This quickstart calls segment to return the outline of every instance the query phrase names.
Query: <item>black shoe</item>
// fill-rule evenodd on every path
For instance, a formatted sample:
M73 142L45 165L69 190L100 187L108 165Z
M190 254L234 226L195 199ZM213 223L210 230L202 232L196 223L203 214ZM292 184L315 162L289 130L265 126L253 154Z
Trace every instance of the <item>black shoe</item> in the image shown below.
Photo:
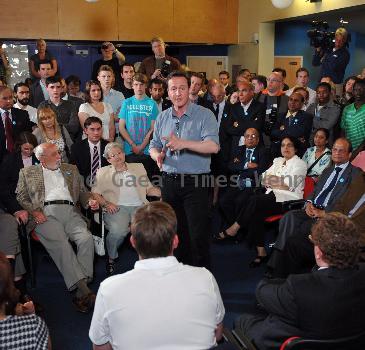
M114 260L113 262L108 261L106 265L106 272L108 276L112 276L114 274L115 270L115 264Z
M268 261L268 257L267 255L265 256L256 256L255 259L250 262L249 265L250 268L255 268L260 266Z

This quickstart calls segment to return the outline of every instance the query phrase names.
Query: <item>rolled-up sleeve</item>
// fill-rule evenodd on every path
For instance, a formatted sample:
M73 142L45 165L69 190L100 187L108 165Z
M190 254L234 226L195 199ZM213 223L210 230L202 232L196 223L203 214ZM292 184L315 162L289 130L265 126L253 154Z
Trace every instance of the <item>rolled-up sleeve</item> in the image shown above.
M215 142L215 143L219 145L218 126L218 124L215 118L213 113L209 110L207 108L206 113L206 115L203 121L201 133L202 141L207 140L211 140Z

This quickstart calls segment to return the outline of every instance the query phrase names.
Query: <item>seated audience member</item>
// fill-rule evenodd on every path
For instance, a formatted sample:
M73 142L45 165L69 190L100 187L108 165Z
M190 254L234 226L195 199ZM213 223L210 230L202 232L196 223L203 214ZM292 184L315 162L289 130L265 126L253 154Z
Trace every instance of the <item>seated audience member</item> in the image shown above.
M97 117L88 117L84 123L84 133L86 138L73 144L71 147L71 154L70 163L76 165L81 176L83 176L85 184L89 189L94 182L97 170L102 167L108 165L107 161L103 156L105 147L108 142L102 138L102 121Z
M139 68L138 72L146 75L148 79L152 79L157 78L162 80L166 80L167 76L173 71L180 70L181 66L179 60L173 57L166 55L165 51L166 45L161 37L155 37L151 39L151 45L154 55L148 57L143 60Z
M322 213L333 211L334 204L343 196L349 185L357 175L360 170L349 163L352 150L351 145L347 139L340 138L335 141L332 151L332 161L334 165L324 170L322 174L319 178L313 193L308 198L304 209L290 211L284 215L279 224L279 233L275 243L273 252L269 262L270 267L275 267L282 251L288 238L293 235L299 235L307 237L309 231L318 216Z
M119 115L119 131L124 140L124 147L127 163L142 163L146 170L150 180L158 171L155 163L150 156L148 149L154 126L155 121L159 113L157 105L155 101L147 96L145 92L146 90L147 79L145 75L138 73L133 77L133 82L134 96L124 101L123 102Z
M82 99L84 102L85 98L84 94L80 89L81 85L81 81L79 77L75 75L69 75L65 80L67 87L67 91L68 95Z
M311 114L312 114L311 111L309 111L307 110L309 106L308 102L309 100L309 93L307 89L303 87L296 87L293 89L293 93L298 93L302 95L304 99L303 105L301 109L301 110L306 111Z
M33 133L37 139L38 144L45 143L51 143L56 145L61 155L62 162L68 163L70 157L70 153L71 147L73 143L69 134L67 130L63 125L59 125L55 112L49 107L40 107L38 110L38 127L33 132Z
M224 87L225 88L225 92L226 96L228 96L232 94L234 90L234 88L233 87L229 85L230 77L230 76L229 72L225 71L221 71L219 74L219 80Z
M19 294L12 281L12 275L11 265L3 253L0 252L0 344L3 349L33 349L44 350L51 349L51 344L47 327L44 321L34 313L34 306L32 302L28 302L24 304L19 304Z
M316 102L316 91L312 89L308 86L309 82L309 72L306 68L302 67L296 71L296 82L295 86L290 89L286 91L286 95L289 96L293 93L295 89L299 87L303 88L307 91L309 95L307 99L308 103L306 104L309 105Z
M29 104L33 107L37 108L42 102L49 99L49 95L46 86L46 79L52 76L52 66L50 61L46 60L41 60L36 67L40 78L33 83L30 88L30 102Z
M218 235L221 239L231 236L235 236L240 228L247 228L248 233L247 238L248 242L255 245L257 249L257 257L250 263L250 267L256 267L267 261L267 255L264 246L264 236L265 232L264 219L269 216L283 213L283 207L282 203L286 201L302 199L303 197L304 181L307 169L305 162L296 155L300 146L297 139L287 136L281 141L281 149L282 157L275 158L271 167L263 173L262 183L267 189L265 194L257 194L251 197L248 202L241 210L234 223Z
M107 268L107 275L113 275L115 268L115 260L118 256L118 248L123 242L129 231L129 227L132 216L141 205L147 203L146 195L151 195L158 190L153 188L148 179L146 171L141 163L125 163L125 154L120 144L113 142L106 145L103 156L110 165L103 167L97 171L95 184L92 189L94 197L105 211L103 218L106 227L109 232L106 238L106 243L108 255ZM156 196L160 196L159 192Z
M99 289L90 328L89 335L95 349L111 349L111 348L140 350L144 349L155 350L163 348L170 349L209 349L215 346L217 341L221 339L223 327L224 309L218 286L213 275L206 268L188 266L178 262L173 253L179 242L176 232L177 226L177 220L173 209L167 204L163 202L152 202L138 209L132 219L131 230L131 243L139 255L139 260L132 271L109 278L102 282Z
M276 72L280 74L282 77L282 89L284 92L288 90L289 90L289 86L285 83L286 76L287 74L285 69L277 67L272 70L272 72Z
M365 139L360 146L352 153L352 156L350 160L352 165L353 165L360 168L365 172Z
M273 158L274 158L280 155L280 141L286 136L290 136L299 140L301 146L297 153L302 156L309 145L309 136L311 131L313 116L301 109L305 100L302 95L298 93L294 93L289 97L288 106L288 112L285 114L279 114L275 124L272 129L271 134L271 151Z
M251 82L251 73L249 69L245 68L244 68L239 71L238 76L239 76L243 78L247 81Z
M319 83L316 89L317 93L317 99L316 103L308 107L307 111L314 115L313 119L312 130L310 136L310 144L313 145L313 140L317 129L322 128L326 128L330 132L329 141L329 145L332 146L334 139L334 128L340 116L340 109L338 105L334 102L331 96L331 86L327 83Z
M125 98L128 98L133 96L134 95L134 91L132 87L133 79L133 78L135 74L134 65L130 63L123 63L121 67L121 84L118 88L118 90L122 92Z
M343 84L343 92L342 96L339 96L337 100L338 104L342 107L342 109L346 106L354 102L353 92L353 88L355 81L356 83L357 77L355 76L351 76L347 78L346 78Z
M42 75L39 71L38 67L40 67L40 63L46 61L50 62L51 66L51 69L48 76L54 76L57 74L58 68L57 60L55 58L47 49L46 42L42 39L38 39L36 43L37 48L38 52L30 57L29 62L29 70L34 81L38 79L42 79Z
M318 178L326 168L330 166L331 160L331 150L327 147L329 135L329 131L323 128L319 128L316 132L314 136L314 146L308 148L302 158L307 164L308 169L307 172L307 176L314 178Z
M321 78L320 83L328 83L330 85L331 89L331 98L334 100L336 100L336 86L330 77L329 77L326 76Z
M269 166L269 159L265 147L259 143L260 139L260 133L254 128L248 128L244 134L245 144L232 149L230 160L228 165L229 175L236 175L237 182L227 187L220 197L219 204L228 225L232 225L238 216L241 209L247 203L250 196L254 195L256 188L260 186L260 176Z
M165 88L165 83L161 80L157 79L153 79L149 81L148 86L150 95L152 99L156 102L159 112L161 112L167 109L172 106L171 100L163 98L166 89Z
M13 93L11 89L5 86L0 86L0 113L1 117L0 130L0 162L7 153L13 153L15 149L14 146L15 139L18 137L21 132L26 131L32 131L32 124L29 119L29 116L27 112L13 107Z
M203 96L199 96L199 94L203 86L205 78L204 77L201 73L193 72L191 72L190 76L189 97L190 102L206 107L206 101Z
M62 163L60 154L55 144L43 143L35 148L35 155L41 164L20 169L18 186L16 190L18 202L30 215L29 229L34 229L42 244L50 255L63 276L67 288L71 291L76 289L76 295L72 302L78 311L87 312L93 307L95 296L86 284L93 279L93 267L94 247L92 235L87 229L87 225L77 210L75 205L80 201L83 207L90 206L93 211L99 208L97 202L91 199L91 194L86 191L76 166ZM69 240L77 244L77 254L75 254Z
M115 136L115 132L114 115L112 107L109 103L103 102L103 94L100 83L96 81L91 80L86 83L85 96L85 102L80 106L78 114L81 127L84 129L84 123L87 118L92 116L97 117L102 121L102 132L103 130L102 138L107 141L110 142L114 141ZM87 138L85 134L83 134L83 138Z
M78 111L75 104L70 101L66 101L61 99L61 77L51 77L46 80L47 91L49 95L49 99L40 103L38 109L42 108L47 107L51 108L55 113L58 124L64 126L67 130L73 142L77 137L80 130L80 126L77 114Z
M60 95L62 100L69 101L73 102L75 105L77 110L79 110L80 105L84 102L81 98L69 95L67 85L65 79L61 78L61 93Z
M125 60L125 56L117 49L114 46L111 42L103 42L101 46L101 50L102 58L94 62L93 66L91 79L96 80L102 66L108 66L112 69L115 79L115 86L121 86L120 82L121 78L120 75L121 69L121 65ZM112 55L115 54L115 56Z
M255 99L258 99L261 95L262 91L266 89L267 87L267 81L265 76L259 75L257 75L253 77L251 81L254 87Z
M24 83L17 83L14 87L14 94L15 92L17 102L14 104L14 108L16 108L27 111L29 116L30 121L35 124L37 124L37 109L29 105L30 97L30 90L28 86Z
M241 330L254 344L258 349L278 349L284 340L294 335L300 337L316 339L333 339L352 336L363 332L363 315L365 311L365 268L362 264L358 264L359 248L359 232L353 222L343 214L337 213L329 213L318 220L311 230L312 250L318 269L306 274L288 276L288 280L262 280L257 287L256 297L264 312L254 315L244 314L235 322L235 328Z
M346 106L343 112L341 122L341 128L346 136L351 142L353 146L354 150L356 150L365 138L365 80L360 80L360 79L355 82L353 89L354 103Z

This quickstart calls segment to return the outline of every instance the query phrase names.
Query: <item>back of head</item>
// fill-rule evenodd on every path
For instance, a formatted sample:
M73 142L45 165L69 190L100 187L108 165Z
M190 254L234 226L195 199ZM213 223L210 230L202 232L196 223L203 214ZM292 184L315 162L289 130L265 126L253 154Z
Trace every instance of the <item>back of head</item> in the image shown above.
M0 251L0 308L6 305L6 313L13 310L18 300L19 294L18 290L14 287L13 280L13 276L9 262L5 255Z
M155 202L151 202L137 210L132 220L131 226L131 230L135 248L140 257L144 259L150 258L165 257L172 254L173 248L173 241L176 234L177 226L177 221L175 213L171 206L166 203L157 201Z

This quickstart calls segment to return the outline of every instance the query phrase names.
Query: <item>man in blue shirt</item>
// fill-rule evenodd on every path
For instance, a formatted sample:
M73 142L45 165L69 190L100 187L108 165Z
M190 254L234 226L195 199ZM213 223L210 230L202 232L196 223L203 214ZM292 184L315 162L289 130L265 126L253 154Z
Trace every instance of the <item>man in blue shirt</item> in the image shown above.
M126 156L126 161L130 163L142 163L146 169L149 179L152 180L152 177L158 173L158 169L149 154L148 146L153 132L154 123L159 112L156 102L145 95L147 81L147 77L143 74L137 73L133 78L132 87L135 95L123 101L119 116L120 120L119 125L119 131L124 140L124 149Z
M189 101L189 88L190 82L184 72L172 72L167 78L168 94L173 106L161 113L156 121L150 146L150 154L162 171L162 198L174 208L178 219L178 232L180 243L180 248L176 253L181 262L197 266L210 267L209 235L208 204L209 187L214 185L213 177L209 176L211 156L219 151L218 126L213 112Z

